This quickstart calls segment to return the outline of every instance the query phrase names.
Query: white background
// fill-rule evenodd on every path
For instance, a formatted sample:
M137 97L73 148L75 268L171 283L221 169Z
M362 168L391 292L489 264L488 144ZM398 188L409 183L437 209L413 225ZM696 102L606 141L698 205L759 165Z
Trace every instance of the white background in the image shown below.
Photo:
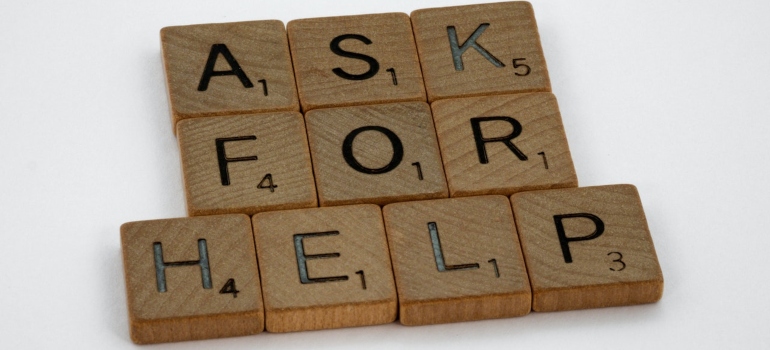
M389 349L394 347L447 349L486 348L632 349L637 348L770 348L770 231L770 158L770 2L762 1L533 1L554 92L558 99L581 186L623 183L635 184L640 191L666 282L663 300L651 305L551 313L535 313L520 318L417 327L395 324L349 329L253 336L162 345L168 348L306 349L310 348ZM268 19L290 20L311 17L386 12L408 12L420 8L477 3L469 0L395 1L135 1L5 2L0 11L0 348L113 349L134 347L129 338L118 226L128 221L186 216L178 149L171 127L160 55L159 29L171 25Z

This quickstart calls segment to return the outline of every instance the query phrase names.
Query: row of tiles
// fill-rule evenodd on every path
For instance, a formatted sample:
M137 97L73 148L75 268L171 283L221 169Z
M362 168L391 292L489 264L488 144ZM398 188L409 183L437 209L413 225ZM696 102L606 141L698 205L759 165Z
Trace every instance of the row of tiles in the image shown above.
M552 91L532 7L527 1L498 3L417 10L410 14L392 13L293 20L286 25L276 20L166 27L161 30L162 51L172 114L175 123L186 118L280 111L306 111L318 108L410 101L433 101L449 98L524 92Z
M188 119L177 124L188 211L191 216L233 213L253 214L264 211L353 204L385 204L404 201L493 194L506 195L529 190L576 187L578 182L556 99L552 93L529 93L440 100L429 106L425 101L318 109L301 114L297 112L278 112L248 115Z
M662 295L663 278L637 190L633 185L605 186L522 192L507 198L503 196L482 196L396 203L384 206L358 205L266 212L249 217L234 214L124 223L121 233L132 340L140 344L254 334L263 331L282 332L382 324L398 320L407 326L521 316L533 311L557 311L656 302Z

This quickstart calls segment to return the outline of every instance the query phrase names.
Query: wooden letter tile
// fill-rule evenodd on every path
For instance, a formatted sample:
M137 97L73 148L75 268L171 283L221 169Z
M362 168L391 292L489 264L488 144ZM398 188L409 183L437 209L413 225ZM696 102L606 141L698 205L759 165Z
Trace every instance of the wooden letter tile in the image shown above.
M325 206L362 203L385 204L398 201L444 198L448 195L445 177L429 107L424 101L403 103L310 110L306 115L308 134L320 204Z
M265 297L266 329L270 332L285 332L359 326L389 323L396 319L397 299L380 208L375 205L356 205L328 208L303 209L262 213L253 216L254 231Z
M529 314L531 303L530 287L508 199L503 196L479 196L414 202L394 203L384 207L383 212L399 298L400 322L406 325L419 325L521 316Z
M578 182L556 99L552 93L533 93L527 94L503 95L444 100L433 103L432 108L451 197L491 194L509 195L520 191L555 188L576 187Z
M259 277L250 221L247 215L230 215L131 222L121 226L121 238L126 282L131 339L135 342L141 344L202 339L256 334L264 330L264 313Z
M298 112L278 112L266 114L220 117L198 118L184 120L178 124L178 134L186 193L188 213L192 215L204 215L228 213L238 213L253 214L261 211L313 207L317 206L315 187L303 118Z
M317 108L408 101L426 101L425 90L409 17L403 13L387 13L381 14L305 19L290 21L287 27L302 108L306 111Z
M300 111L285 29L282 22L275 20L166 27L161 30L162 48L171 110L174 123L187 118L228 115L275 111Z
M517 226L532 286L534 311L555 311L650 303L660 299L663 291L663 278L637 190L631 184L606 186L526 192L516 194L511 197Z
M504 2L499 3L425 9L412 12L411 17L429 101L447 98L508 93L551 91L548 74L532 7L528 2Z

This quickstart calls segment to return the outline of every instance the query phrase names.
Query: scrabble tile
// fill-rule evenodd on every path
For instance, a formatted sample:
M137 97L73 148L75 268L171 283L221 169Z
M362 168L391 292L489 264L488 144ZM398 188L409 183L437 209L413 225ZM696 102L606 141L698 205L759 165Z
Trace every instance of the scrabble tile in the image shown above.
M384 207L383 212L398 292L400 322L406 325L420 325L528 315L531 304L531 292L509 202L505 196L479 196L390 204Z
M431 104L451 197L492 194L509 195L520 191L555 188L576 187L578 182L556 100L552 93L532 93L443 100Z
M424 9L412 12L411 17L429 101L448 98L523 92L551 91L549 78L532 7L528 2L504 2L500 3Z
M187 118L228 115L275 111L300 111L284 24L277 20L165 27L161 31L162 48L170 106L174 123Z
M320 205L325 206L363 203L384 204L399 201L440 198L447 197L447 187L429 107L425 102L404 103L348 107L313 110L306 114L308 134Z
M409 101L426 101L422 76L409 17L403 13L386 13L365 15L294 20L287 24L289 39L301 104L304 111L318 108Z
M264 329L264 312L259 277L250 221L247 215L229 215L130 222L121 226L121 237L128 303L131 339L139 344L180 341L245 335L259 333Z
M637 190L631 185L605 186L538 191L518 193L511 197L516 222L532 286L534 311L555 311L650 303L660 299L663 291L663 278Z
M244 213L250 215L261 211L313 207L317 206L316 194L303 117L298 112L279 112L266 114L188 119L178 123L178 135L184 179L188 212L190 216L230 213Z
M380 208L375 205L356 205L328 208L303 209L262 213L253 216L254 232L265 296L266 328L268 332L285 332L371 325L389 323L396 319L397 299Z

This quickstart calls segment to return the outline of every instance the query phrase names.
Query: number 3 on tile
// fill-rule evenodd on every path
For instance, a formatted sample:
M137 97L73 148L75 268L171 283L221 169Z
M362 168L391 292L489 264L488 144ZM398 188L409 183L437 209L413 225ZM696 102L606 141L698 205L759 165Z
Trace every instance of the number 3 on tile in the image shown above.
M617 269L610 267L610 270L615 271L620 271L625 270L626 266L625 262L622 261L623 257L623 255L619 252L611 252L607 254L608 256L613 255L617 255L617 259L613 260L612 261L612 262L621 264L621 267Z
M273 183L272 173L267 173L262 179L259 183L257 187L257 188L262 189L268 189L271 191L269 192L274 192L278 186Z

